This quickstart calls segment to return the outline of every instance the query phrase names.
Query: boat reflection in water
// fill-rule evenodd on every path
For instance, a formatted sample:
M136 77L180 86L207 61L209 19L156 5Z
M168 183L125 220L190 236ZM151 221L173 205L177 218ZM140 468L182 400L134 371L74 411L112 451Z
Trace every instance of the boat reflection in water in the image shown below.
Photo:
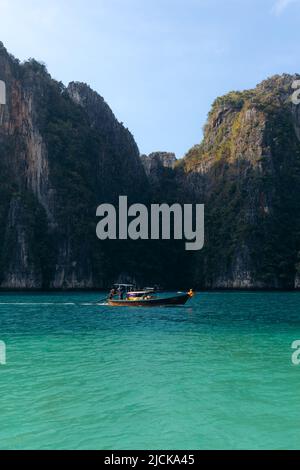
M134 290L134 285L126 284L116 284L110 293L108 300L109 306L148 307L166 306L179 305L183 305L195 295L192 289L187 293L180 293L170 296L165 296L155 288L146 288L142 290Z

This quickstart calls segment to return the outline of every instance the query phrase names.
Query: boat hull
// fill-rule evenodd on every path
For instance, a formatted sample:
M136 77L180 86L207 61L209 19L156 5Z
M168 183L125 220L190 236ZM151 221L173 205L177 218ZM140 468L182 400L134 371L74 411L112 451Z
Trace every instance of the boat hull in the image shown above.
M181 305L185 305L186 303L191 297L189 294L182 294L184 295L179 295L175 297L165 298L159 299L137 300L108 300L109 306L121 307L119 306L128 307L157 307L166 306Z

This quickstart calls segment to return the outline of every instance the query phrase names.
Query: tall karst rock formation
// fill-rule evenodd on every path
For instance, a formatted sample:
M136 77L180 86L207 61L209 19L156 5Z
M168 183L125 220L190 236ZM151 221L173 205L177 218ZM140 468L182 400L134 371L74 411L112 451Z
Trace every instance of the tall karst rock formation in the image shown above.
M95 232L96 218L96 207L102 202L117 202L119 195L126 194L130 200L147 200L148 184L137 146L130 132L119 123L104 100L85 84L71 83L67 88L52 79L43 65L33 60L21 64L9 54L1 43L0 48L0 79L6 83L7 104L0 109L0 284L1 288L86 288L101 287L109 276L114 277L117 261L111 254L115 249L110 246L102 246L96 238ZM127 270L126 259L120 269Z
M206 248L199 256L195 268L195 283L214 288L288 288L299 287L300 221L300 107L293 103L291 98L294 91L292 85L300 76L283 75L273 77L263 82L254 89L243 92L233 92L216 100L209 115L202 143L190 150L182 163L181 174L181 184L198 200L206 203Z

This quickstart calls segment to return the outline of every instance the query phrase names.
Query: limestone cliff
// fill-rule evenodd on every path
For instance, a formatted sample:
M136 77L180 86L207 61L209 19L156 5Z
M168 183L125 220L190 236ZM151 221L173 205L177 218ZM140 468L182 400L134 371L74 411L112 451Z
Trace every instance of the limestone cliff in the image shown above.
M113 246L99 244L95 236L96 208L101 202L116 202L120 194L125 194L133 201L147 199L148 184L136 144L130 132L119 123L103 99L84 84L72 83L66 88L51 78L44 65L33 60L20 64L0 43L0 79L6 83L6 105L0 107L0 284L1 288L90 288L103 286L109 278L119 274L116 256L112 256ZM131 260L126 260L120 269L127 269Z
M216 100L210 113L206 127L203 142L189 151L182 164L184 175L182 182L187 191L191 191L199 201L206 201L206 250L199 256L196 269L196 282L215 288L291 288L298 286L299 272L298 253L300 249L300 142L299 138L300 120L299 106L295 106L290 99L293 93L292 83L300 76L283 75L273 77L261 83L256 89L243 92L233 92Z
M174 153L166 152L154 152L149 155L142 155L141 158L146 172L148 176L153 177L163 168L175 169L174 168L177 161L176 157Z

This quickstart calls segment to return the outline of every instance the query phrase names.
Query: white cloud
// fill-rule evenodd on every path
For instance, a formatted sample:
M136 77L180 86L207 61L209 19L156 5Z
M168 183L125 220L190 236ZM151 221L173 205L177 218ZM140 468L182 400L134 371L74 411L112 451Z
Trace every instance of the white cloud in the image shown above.
M277 0L273 7L273 13L274 13L278 16L280 16L286 9L288 7L293 3L299 3L300 0Z

